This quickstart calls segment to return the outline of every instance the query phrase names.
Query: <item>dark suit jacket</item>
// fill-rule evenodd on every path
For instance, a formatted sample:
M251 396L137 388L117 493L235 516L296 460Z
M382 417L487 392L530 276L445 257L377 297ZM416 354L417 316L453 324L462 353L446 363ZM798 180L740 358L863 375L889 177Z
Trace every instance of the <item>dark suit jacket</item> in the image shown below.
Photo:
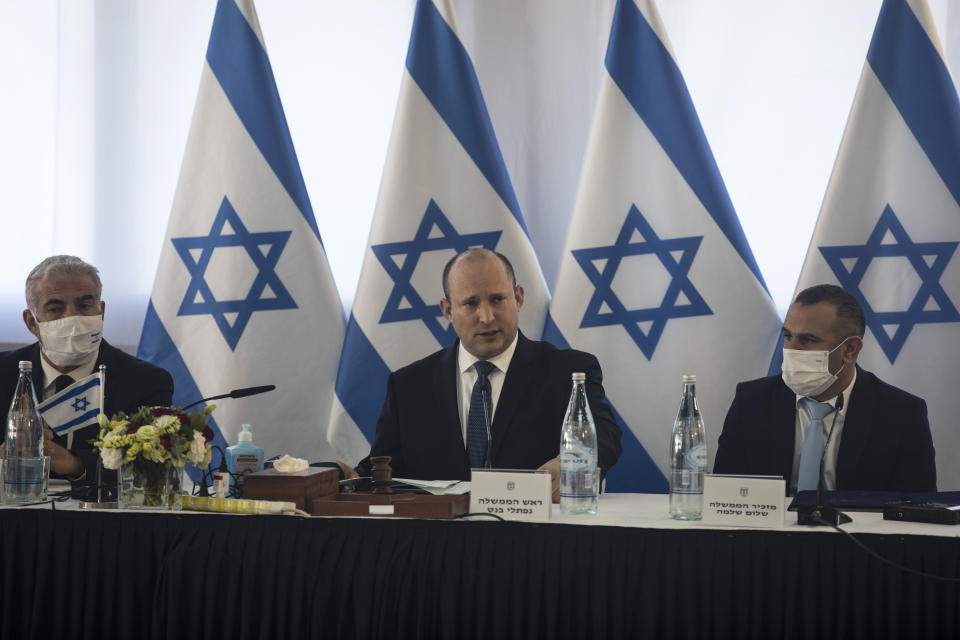
M110 345L102 340L94 371L102 364L106 365L105 405L104 413L111 416L121 411L131 414L142 406L170 406L173 393L173 380L169 373L163 369L136 358ZM0 354L0 406L5 411L9 408L19 375L18 361L29 360L33 363L33 381L38 401L42 401L43 375L39 342L29 346ZM89 441L99 436L99 426L94 423L74 432L71 452L80 457L85 466L87 479L92 479L95 471L97 453ZM66 436L57 436L54 441L66 447Z
M558 455L562 425L572 388L571 373L580 371L586 374L588 399L597 430L599 463L604 474L619 458L621 433L604 398L601 369L596 358L588 353L572 350L560 350L548 343L529 340L520 334L494 413L491 429L491 459L493 468L534 469ZM459 343L391 373L370 456L389 455L394 476L421 479L470 479L470 467L463 438L457 399L457 357ZM361 475L369 475L370 464L367 457L357 467Z
M851 392L837 455L837 490L856 490L922 492L936 491L935 454L924 400L881 381L873 374L858 367L856 381ZM793 465L796 411L796 396L783 382L781 376L773 376L739 384L720 436L714 468L715 473L736 474L781 475L790 483Z

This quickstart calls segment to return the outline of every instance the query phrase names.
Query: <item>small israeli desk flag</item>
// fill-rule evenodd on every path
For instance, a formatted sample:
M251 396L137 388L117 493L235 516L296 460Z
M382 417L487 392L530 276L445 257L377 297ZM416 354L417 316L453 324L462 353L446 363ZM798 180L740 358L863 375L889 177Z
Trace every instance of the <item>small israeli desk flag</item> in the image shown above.
M67 435L67 448L72 448L72 436L75 431L96 421L103 407L103 392L104 386L101 373L97 372L74 383L37 405L37 410L47 426L53 430L56 435Z

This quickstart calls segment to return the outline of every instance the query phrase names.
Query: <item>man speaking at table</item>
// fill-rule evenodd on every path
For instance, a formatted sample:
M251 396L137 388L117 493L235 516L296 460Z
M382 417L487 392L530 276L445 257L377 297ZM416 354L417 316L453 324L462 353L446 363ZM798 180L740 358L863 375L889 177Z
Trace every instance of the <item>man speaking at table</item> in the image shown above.
M783 374L739 384L721 433L713 472L723 474L776 475L786 478L788 491L817 489L822 468L823 489L916 492L936 492L935 454L924 400L883 382L855 363L864 343L865 323L862 309L854 296L834 285L816 285L801 292L790 307L783 325Z
M31 360L33 381L39 402L98 370L101 364L106 365L106 382L104 390L104 412L111 415L119 411L131 413L146 405L170 405L173 392L173 380L167 371L131 356L108 344L101 336L105 303L100 299L102 286L97 269L74 256L60 255L45 259L31 271L26 281L25 291L28 308L22 312L27 329L39 340L32 345L0 355L0 408L9 408L19 375L18 361ZM51 457L51 471L75 482L95 477L96 453L89 441L99 434L99 426L94 422L75 431L68 449L67 437L53 434L50 429L45 429L44 454Z
M601 369L595 357L584 352L558 349L549 343L529 340L518 330L518 315L523 303L524 289L516 284L514 270L505 255L473 247L452 258L445 266L442 279L444 298L440 303L443 316L452 324L459 338L453 345L391 373L370 456L390 455L393 476L420 479L470 479L470 468L545 469L551 473L555 499L559 490L559 447L562 423L571 391L571 373L586 373L588 398L596 426L600 469L604 475L620 456L620 431L604 398ZM489 383L489 443L480 391ZM361 475L369 475L369 456L356 467Z

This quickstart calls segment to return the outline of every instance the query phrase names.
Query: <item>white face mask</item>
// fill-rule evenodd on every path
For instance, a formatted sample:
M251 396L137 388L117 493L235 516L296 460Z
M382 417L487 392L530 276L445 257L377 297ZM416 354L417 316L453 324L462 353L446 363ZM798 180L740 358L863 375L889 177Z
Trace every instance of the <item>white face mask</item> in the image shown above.
M37 323L42 351L51 362L60 367L70 367L79 365L95 357L100 345L102 337L103 315L89 316L77 315L50 321Z
M832 350L807 350L783 349L782 380L795 394L807 397L814 397L822 393L836 381L845 364L834 374L829 373L829 355L845 343L848 337Z

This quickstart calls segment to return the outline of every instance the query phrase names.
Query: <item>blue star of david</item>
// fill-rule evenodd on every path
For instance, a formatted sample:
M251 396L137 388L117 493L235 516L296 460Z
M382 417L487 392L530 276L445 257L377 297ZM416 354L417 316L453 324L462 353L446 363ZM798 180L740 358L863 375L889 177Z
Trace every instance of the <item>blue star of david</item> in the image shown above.
M890 206L887 204L865 245L823 246L818 248L842 287L853 294L862 306L867 324L890 363L894 363L915 325L927 323L960 322L960 314L939 282L959 243L954 241L914 243ZM907 311L878 311L871 306L859 286L872 260L880 257L905 257L922 282ZM852 269L847 269L842 260L855 258ZM888 232L894 238L895 243L881 243ZM885 330L885 326L897 326L892 336ZM931 301L936 308L929 308ZM931 264L925 258L933 258Z
M451 344L456 336L454 328L449 324L445 329L438 320L442 313L438 304L427 305L411 283L411 278L422 254L426 252L452 250L458 253L472 247L481 247L494 250L503 231L495 231L466 234L459 234L432 198L412 240L371 245L371 249L394 283L380 319L381 324L420 319L442 346ZM392 256L405 256L399 266ZM430 236L434 229L438 230L440 235Z
M191 278L177 316L211 314L231 350L235 349L253 313L263 311L299 308L275 272L276 265L292 232L286 231L249 233L228 199L224 197L208 236L172 238L172 243L190 274ZM258 271L245 298L234 300L217 300L205 279L205 273L216 248L243 247ZM227 314L237 314L232 324L227 318ZM223 233L227 223L232 229L232 233ZM199 257L195 259L192 251L200 249Z
M78 397L70 404L76 413L82 413L86 411L90 403L85 397Z
M636 206L632 205L614 245L573 250L572 254L595 288L580 325L581 328L622 325L648 360L651 359L669 319L708 315L713 313L687 276L704 236L661 239L642 215ZM654 253L671 276L671 280L658 307L628 310L613 291L611 286L623 258ZM643 238L642 242L631 242L634 232L638 232ZM646 333L638 324L652 323ZM678 304L681 293L688 299L686 303ZM597 269L596 262L605 260L602 270ZM605 303L609 311L601 311ZM679 259L674 256L675 252L680 252Z

